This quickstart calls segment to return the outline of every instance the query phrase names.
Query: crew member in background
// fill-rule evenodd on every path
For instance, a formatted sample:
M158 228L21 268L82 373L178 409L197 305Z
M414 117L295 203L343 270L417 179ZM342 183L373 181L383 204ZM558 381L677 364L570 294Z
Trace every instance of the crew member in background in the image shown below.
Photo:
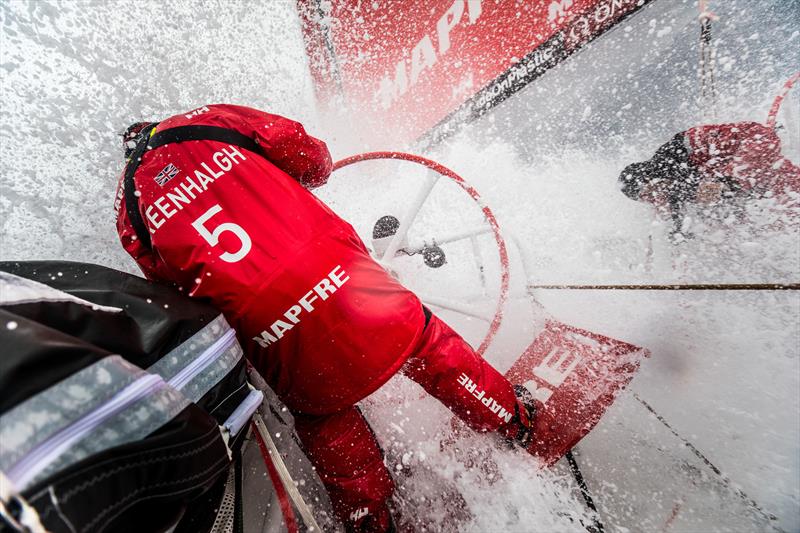
M371 258L355 231L308 190L325 184L333 166L326 144L306 134L301 124L251 108L229 105L210 105L159 122L134 124L125 135L128 162L117 193L117 229L123 245L150 279L173 282L189 295L213 301L237 331L248 358L295 415L298 436L327 489L338 516L350 531L388 531L394 526L387 502L395 489L374 434L355 405L399 372L413 379L477 431L494 432L532 452L536 444L531 429L535 401L523 387L515 387L470 348L468 344Z
M800 193L800 169L782 154L780 139L773 128L754 122L733 123L699 126L676 134L670 141L658 148L652 158L646 161L629 165L619 175L622 192L631 199L653 204L661 215L672 220L673 225L672 236L678 242L691 236L683 227L686 205L691 204L709 206L725 202L738 203L749 198L775 197L778 202L785 204L791 202L791 195Z

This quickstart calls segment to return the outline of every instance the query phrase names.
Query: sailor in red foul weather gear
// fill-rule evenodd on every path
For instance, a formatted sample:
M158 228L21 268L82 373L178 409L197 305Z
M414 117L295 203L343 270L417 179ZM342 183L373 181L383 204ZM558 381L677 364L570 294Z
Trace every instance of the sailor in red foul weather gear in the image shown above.
M135 124L125 137L129 158L116 197L117 229L123 245L148 278L173 282L189 295L213 301L237 331L249 359L295 415L297 433L330 494L336 512L350 530L379 531L390 530L391 520L387 504L394 486L374 435L355 405L400 371L413 379L477 431L494 431L523 446L529 443L533 402L480 357L448 326L423 306L421 301L372 260L355 231L309 191L326 183L332 167L326 144L308 135L299 123L247 107L228 105L209 105L159 122Z
M739 122L695 127L677 134L668 142L660 147L649 161L631 164L624 169L619 178L623 193L632 199L654 204L660 211L673 219L675 234L681 233L685 206L690 203L709 205L730 199L761 198L772 196L779 202L786 202L790 195L800 194L800 169L782 154L780 139L773 128L754 122Z

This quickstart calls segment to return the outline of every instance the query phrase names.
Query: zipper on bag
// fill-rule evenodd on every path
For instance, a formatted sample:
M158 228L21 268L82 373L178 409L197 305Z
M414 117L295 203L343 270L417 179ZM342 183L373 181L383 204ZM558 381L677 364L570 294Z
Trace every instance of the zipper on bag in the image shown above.
M157 374L147 374L138 378L81 418L61 429L30 450L9 469L7 474L9 479L22 490L69 448L79 442L109 419L115 416L135 403L168 385L177 390L181 390L229 349L235 342L235 330L230 329L165 383L163 377ZM226 421L225 426L233 434L237 433L260 404L263 397L261 391L252 391Z
M70 447L81 440L109 419L123 411L131 405L162 388L166 385L161 376L148 374L139 378L118 392L111 398L93 410L85 416L60 430L35 447L9 469L8 476L16 486L22 490L54 461Z
M190 363L169 379L168 384L179 391L197 376L224 353L235 341L235 330L230 329L217 340Z

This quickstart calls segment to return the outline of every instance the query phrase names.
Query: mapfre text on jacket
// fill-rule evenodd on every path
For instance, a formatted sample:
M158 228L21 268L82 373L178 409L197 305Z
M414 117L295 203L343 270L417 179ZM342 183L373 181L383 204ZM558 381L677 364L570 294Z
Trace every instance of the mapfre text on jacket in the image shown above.
M342 268L341 265L337 265L328 275L317 283L284 312L278 319L273 322L269 328L261 331L259 335L253 338L263 349L280 340L286 333L292 329L308 314L315 310L314 304L315 300L325 301L347 282L350 278Z

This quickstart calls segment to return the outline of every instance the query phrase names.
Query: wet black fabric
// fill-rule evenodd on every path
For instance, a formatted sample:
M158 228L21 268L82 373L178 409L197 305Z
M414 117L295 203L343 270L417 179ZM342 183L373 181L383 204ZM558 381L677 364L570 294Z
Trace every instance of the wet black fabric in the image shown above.
M622 190L625 195L634 200L640 200L640 194L643 187L650 184L660 182L666 183L670 204L682 204L693 199L696 193L700 179L699 174L689 158L689 154L686 144L685 131L677 134L668 142L658 148L652 158L646 161L632 164L624 169L619 178Z
M62 331L112 353L117 353L139 367L147 368L221 314L215 308L197 299L190 299L174 288L151 282L140 277L97 265L62 261L26 261L22 262L0 262L0 270L41 283L98 305L120 308L122 313L103 313L76 303L66 302L3 304L3 308L57 330Z
M12 289L0 302L0 340L3 355L0 360L0 414L104 358L116 354L145 370L221 315L216 309L198 300L188 298L175 289L105 267L63 261L0 262L0 270L63 291L91 304L51 298L34 288L23 301L14 301ZM201 505L214 507L232 461L219 428L250 392L246 378L246 363L243 358L195 404L190 404L172 419L141 440L104 450L56 472L24 491L23 495L36 509L50 531L162 531L174 526L186 510ZM245 435L244 430L228 445L235 453ZM211 525L194 521L192 526L198 532ZM6 277L13 289L15 279Z
M0 415L34 395L61 381L71 375L110 355L108 351L22 315L0 307L0 342L3 351L0 364ZM59 358L54 365L54 357Z
M0 414L39 392L109 355L118 354L144 370L192 336L220 314L214 308L184 296L175 290L134 276L100 266L66 262L0 262L0 270L36 281L96 304L121 308L123 312L115 313L103 312L79 303L67 301L35 301L0 304L0 324L14 323L17 327L0 331L0 337L6 352L0 361ZM235 368L198 401L199 406L209 410L221 422L225 420L248 393L245 363L242 359Z
M228 418L249 394L251 390L247 385L246 379L247 375L246 361L243 357L233 369L214 386L201 398L197 401L198 405L210 413L220 425L225 422Z
M45 527L52 532L70 531L72 526L87 533L105 531L138 533L148 531L160 531L177 522L188 505L225 478L229 465L227 451L216 424L203 410L191 404L171 421L149 437L93 455L26 491L23 495L38 511Z

